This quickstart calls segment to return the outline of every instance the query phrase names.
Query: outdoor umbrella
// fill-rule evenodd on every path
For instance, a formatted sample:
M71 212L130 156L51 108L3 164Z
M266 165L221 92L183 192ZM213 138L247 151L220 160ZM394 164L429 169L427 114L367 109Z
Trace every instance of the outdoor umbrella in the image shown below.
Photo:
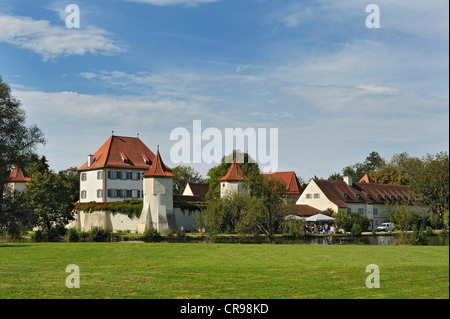
M319 213L319 214L314 215L307 218L306 217L306 221L314 222L318 222L333 221L336 219L329 216L322 214Z

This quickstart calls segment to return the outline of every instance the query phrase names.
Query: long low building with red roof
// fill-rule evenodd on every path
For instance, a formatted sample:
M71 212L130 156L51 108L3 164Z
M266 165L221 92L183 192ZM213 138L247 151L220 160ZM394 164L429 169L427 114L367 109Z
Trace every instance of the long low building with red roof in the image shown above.
M371 227L376 228L382 223L388 221L388 215L386 211L386 205L409 203L415 209L422 212L423 208L416 204L410 188L405 185L379 184L375 183L370 177L366 176L357 182L353 182L351 177L344 175L344 181L337 181L317 179L312 179L299 198L296 203L298 208L298 215L307 216L316 211L323 211L329 208L336 212L340 210L347 213L356 212L368 217L372 223Z

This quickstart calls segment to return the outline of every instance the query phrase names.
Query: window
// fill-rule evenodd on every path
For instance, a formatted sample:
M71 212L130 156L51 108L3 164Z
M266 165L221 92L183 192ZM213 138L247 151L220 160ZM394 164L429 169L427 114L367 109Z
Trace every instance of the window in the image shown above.
M123 172L119 171L114 172L116 173L116 179L122 179L122 173Z
M81 181L87 181L87 173L82 173L81 176Z
M83 199L85 199L87 197L87 193L84 189L83 191L82 189L80 197Z
M131 172L126 172L126 179L130 179L131 181L133 173Z
M319 199L320 197L320 193L315 193L314 195L314 199Z
M348 194L344 193L344 197L347 198L348 198Z
M102 198L103 196L103 189L98 189L97 192L97 198Z
M311 199L312 198L312 194L306 194L306 199Z
M131 197L134 198L139 198L139 193L138 195L139 190L134 189L132 190L131 191Z
M348 207L346 211L347 214L350 214L351 212L351 208Z
M127 198L131 198L132 196L132 190L126 190L126 196Z
M373 215L378 215L378 208L373 208Z
M358 208L358 213L362 215L364 215L365 211L365 209L363 208Z
M139 172L134 172L132 173L132 177L131 179L135 180L139 180L140 178L141 173Z
M381 201L382 197L381 195L377 195L378 199L380 199Z
M103 171L98 171L97 174L97 178L98 180L102 180L103 178Z
M117 190L115 189L108 189L108 197L113 198L117 197Z

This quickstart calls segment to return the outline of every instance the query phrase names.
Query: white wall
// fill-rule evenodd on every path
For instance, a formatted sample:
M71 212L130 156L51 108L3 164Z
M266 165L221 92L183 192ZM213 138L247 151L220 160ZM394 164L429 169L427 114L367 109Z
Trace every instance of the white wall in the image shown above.
M226 182L221 182L220 185L220 197L223 198L229 195L234 193L243 194L248 194L249 192L248 188L247 188L243 182L235 181L234 183L233 181L229 182L228 181Z
M143 185L142 176L146 171L142 171L119 169L99 169L101 170L83 171L80 175L80 202L103 202L105 198L107 202L121 201L125 199L137 199L142 200L143 196ZM138 197L125 197L121 196L111 197L108 196L108 189L127 190L138 190L141 195ZM140 178L136 180L127 178L117 179L108 178L108 171L115 172L119 171L122 172L122 176L126 176L126 172L140 173ZM97 190L103 190L103 196L99 197L97 195ZM103 176L102 179L98 179L98 172L103 172ZM83 181L81 174L86 174L87 181ZM81 198L82 191L86 191L86 198Z
M295 204L300 205L308 205L322 211L330 208L336 211L338 210L337 204L335 204L326 197L321 190L312 179ZM314 198L314 194L319 194L319 198ZM311 195L310 199L307 198L307 194Z
M94 201L95 202L103 202L103 197L97 198L97 190L103 189L103 179L97 179L97 173L104 170L94 170L92 171L84 171L80 173L80 202L83 203ZM84 190L86 193L86 198L82 198L82 193ZM86 174L86 179L84 182L83 179L82 174ZM104 173L103 176L104 178Z

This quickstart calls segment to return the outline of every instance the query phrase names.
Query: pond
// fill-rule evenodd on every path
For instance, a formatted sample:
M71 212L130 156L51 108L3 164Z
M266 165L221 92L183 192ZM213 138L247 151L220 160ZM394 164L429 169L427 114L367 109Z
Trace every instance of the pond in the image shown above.
M281 237L276 237L274 241L275 244L294 244L317 245L353 244L370 245L394 245L395 234L389 234L387 235L366 235L354 237L350 236L313 236L304 238L296 239ZM158 242L169 243L210 243L249 244L263 244L268 242L262 237L258 238L252 237L238 237L234 236L224 237L217 237L212 241L205 237L186 236L179 238L175 237L167 238L163 238ZM449 246L449 234L442 234L440 235L433 235L429 236L429 245L438 246ZM146 243L135 237L115 237L110 241L115 242ZM15 242L28 243L33 241L29 238L25 238L20 240L13 240L9 238L0 238L0 242Z

